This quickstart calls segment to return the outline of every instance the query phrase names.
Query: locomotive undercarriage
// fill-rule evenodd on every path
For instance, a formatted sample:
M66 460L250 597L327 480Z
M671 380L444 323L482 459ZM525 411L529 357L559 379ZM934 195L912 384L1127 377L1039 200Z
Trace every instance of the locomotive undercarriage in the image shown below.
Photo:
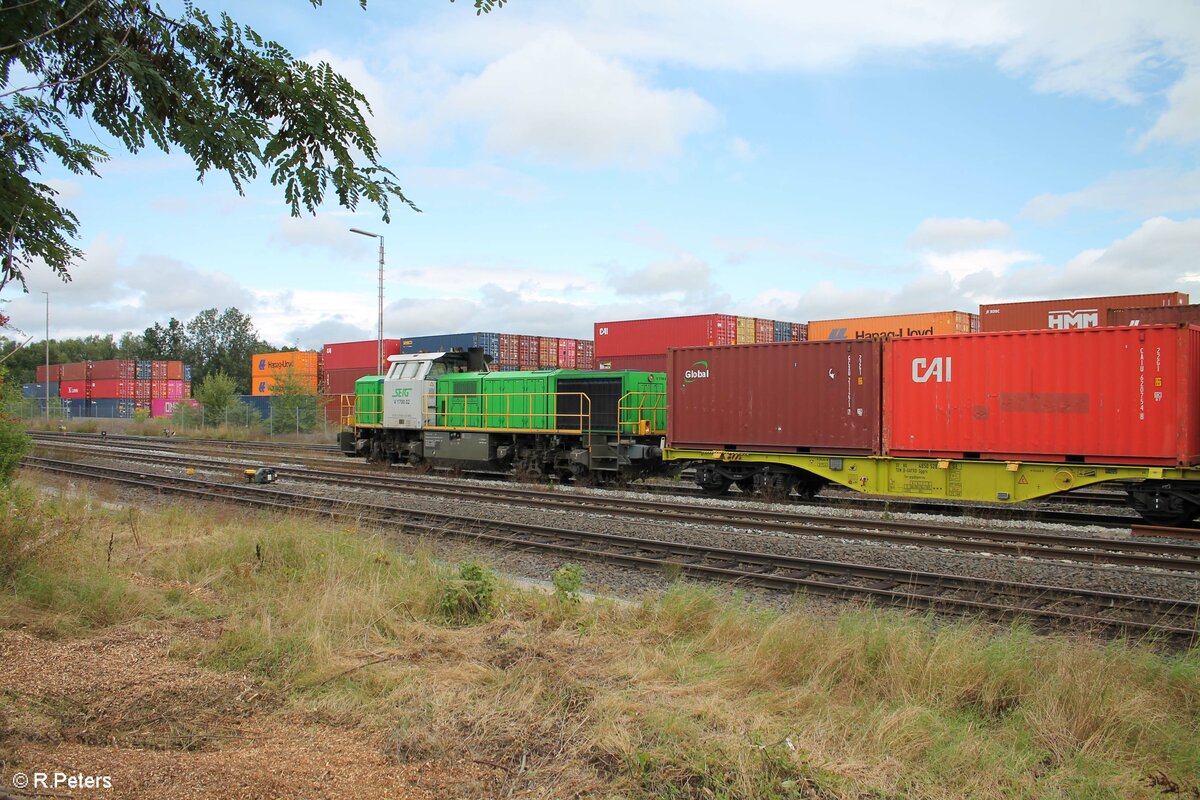
M631 480L670 472L674 468L663 464L658 437L620 437L600 434L575 436L559 434L500 433L463 430L401 430L359 429L356 436L344 434L340 444L345 454L362 456L371 462L414 465L428 464L434 467L484 472L515 473L544 477L554 476L563 481L575 480L605 483L618 479Z
M757 493L784 497L794 492L802 498L813 498L828 481L818 476L800 469L784 465L756 463L744 463L707 462L696 465L693 480L707 495L722 495L734 484L744 493Z

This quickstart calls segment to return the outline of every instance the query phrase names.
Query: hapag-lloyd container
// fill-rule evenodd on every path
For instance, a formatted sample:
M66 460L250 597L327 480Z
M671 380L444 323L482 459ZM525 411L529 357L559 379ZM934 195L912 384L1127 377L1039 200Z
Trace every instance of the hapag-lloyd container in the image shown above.
M1003 332L956 336L895 339L888 344L884 360L884 444L889 455L1064 462L1191 465L1200 463L1200 328L1183 325Z
M794 453L879 453L881 441L881 343L872 339L828 342L798 342L675 349L668 352L669 419L668 445L675 448L752 450Z
M737 341L737 318L731 315L717 314L700 315L594 323L594 353L597 360L612 356L665 354L668 348L733 344Z
M1108 312L1113 309L1152 306L1175 306L1188 304L1189 296L1185 293L1172 292L1152 294L1079 298L983 305L979 306L979 330L985 332L1013 330L1074 329L1106 326Z

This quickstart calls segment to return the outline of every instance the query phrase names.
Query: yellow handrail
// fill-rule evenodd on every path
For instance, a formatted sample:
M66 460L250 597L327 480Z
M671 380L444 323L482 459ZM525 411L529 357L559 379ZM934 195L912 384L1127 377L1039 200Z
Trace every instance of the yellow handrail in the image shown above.
M527 392L523 393L482 393L438 394L436 408L425 410L425 427L432 429L496 431L584 434L591 432L591 399L585 392ZM578 399L578 411L562 410L562 400L572 398ZM539 425L533 424L536 418L554 421ZM475 425L464 424L473 417L483 424ZM563 418L576 426L559 427ZM502 402L503 409L496 408L496 401ZM456 418L461 419L461 424L453 424ZM501 420L500 425L493 422L497 418Z
M654 426L657 416L656 412L663 412L664 422L667 404L665 392L628 392L618 400L618 429L620 433L630 433L636 435L658 435L666 432Z

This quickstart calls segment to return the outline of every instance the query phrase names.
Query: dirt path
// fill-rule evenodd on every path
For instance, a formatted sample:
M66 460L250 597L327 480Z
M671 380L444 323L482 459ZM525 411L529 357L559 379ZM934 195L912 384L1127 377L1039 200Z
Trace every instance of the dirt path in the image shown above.
M195 625L177 630L147 633L115 629L87 639L61 642L42 640L23 632L0 631L0 796L186 800L192 798L487 798L505 795L503 771L471 761L440 761L400 764L387 757L382 736L307 720L282 708L280 700L250 676L208 671L168 657L168 647L182 637L210 637L220 634L215 625ZM76 777L76 786L14 788L19 773L31 780L34 772ZM80 788L89 776L95 788Z

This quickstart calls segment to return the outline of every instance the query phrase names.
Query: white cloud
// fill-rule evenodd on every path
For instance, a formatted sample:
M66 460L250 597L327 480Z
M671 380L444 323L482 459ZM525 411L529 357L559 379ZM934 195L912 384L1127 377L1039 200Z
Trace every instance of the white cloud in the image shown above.
M960 281L969 277L986 274L999 278L1015 265L1039 260L1039 256L1034 253L1016 250L984 249L975 249L944 253L932 252L925 255L925 261L930 271L950 276L955 281Z
M365 261L378 247L378 240L370 239L351 233L350 228L355 226L354 220L344 215L327 211L317 216L280 217L275 228L270 234L269 240L291 248L305 250L325 250L336 254L341 257ZM378 225L381 231L386 236L386 226Z
M741 161L747 161L752 159L754 155L753 149L749 142L741 137L734 137L731 142L730 149L734 158Z
M654 89L645 78L620 62L597 55L565 31L549 31L487 66L478 76L467 78L450 90L438 112L446 120L485 123L485 143L498 152L549 161L563 161L583 165L614 163L637 166L678 153L681 139L710 125L717 115L712 106L689 90Z
M1167 93L1168 108L1158 119L1152 128L1139 139L1139 146L1144 147L1155 142L1173 142L1185 144L1200 141L1200 72L1197 72L1198 66L1192 66L1186 76L1175 84Z
M917 228L907 241L908 246L915 249L925 249L938 251L953 250L1006 238L1010 235L1011 230L1007 224L999 220L983 220L971 218L927 218L919 224Z
M1022 210L1021 215L1043 221L1053 221L1076 209L1092 209L1126 211L1145 217L1200 209L1200 170L1181 172L1158 169L1145 169L1109 176L1078 191L1061 194L1042 194L1030 200Z

